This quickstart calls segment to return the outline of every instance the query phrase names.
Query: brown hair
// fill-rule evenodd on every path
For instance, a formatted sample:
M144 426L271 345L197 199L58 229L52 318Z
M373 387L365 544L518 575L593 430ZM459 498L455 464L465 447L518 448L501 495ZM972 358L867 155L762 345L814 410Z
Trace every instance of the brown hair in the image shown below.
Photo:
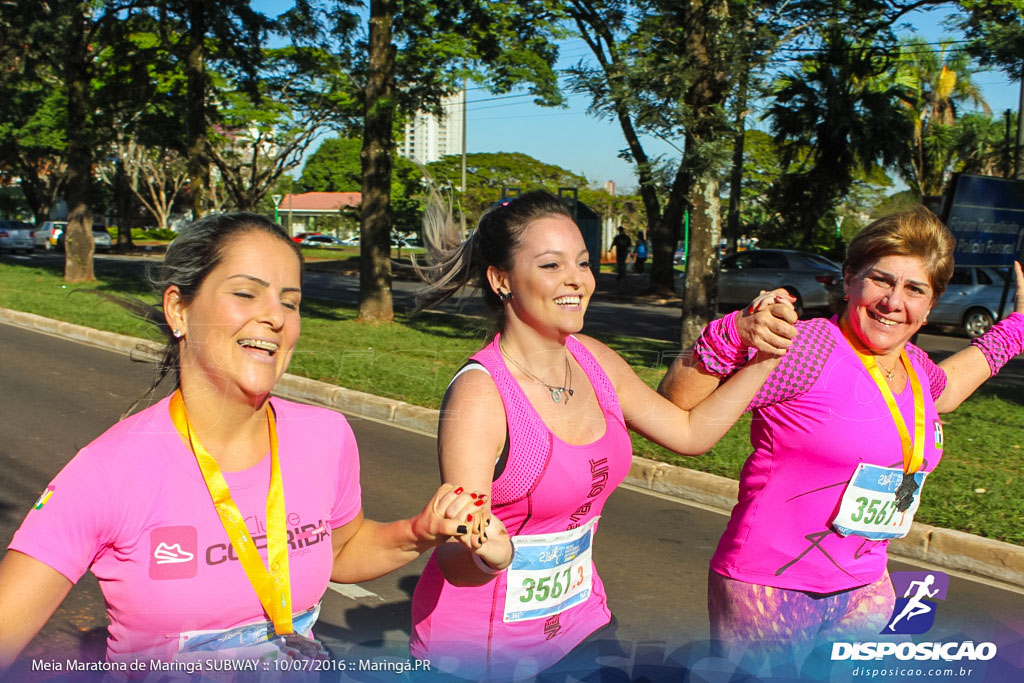
M859 232L849 244L843 267L843 278L859 273L880 259L887 256L906 256L920 259L928 275L935 302L944 292L953 272L956 241L949 229L929 210L923 206L918 206L913 209L890 214L878 219Z
M469 238L463 240L447 206L436 192L432 192L425 213L423 234L427 252L425 263L414 262L414 268L427 285L417 292L417 311L433 307L448 299L464 286L472 286L479 289L485 303L495 314L494 326L500 331L504 323L504 305L489 284L486 276L489 265L502 270L511 269L514 254L518 250L527 227L535 221L552 216L572 217L569 207L563 200L544 190L533 190L516 197L510 197L494 203L482 216Z

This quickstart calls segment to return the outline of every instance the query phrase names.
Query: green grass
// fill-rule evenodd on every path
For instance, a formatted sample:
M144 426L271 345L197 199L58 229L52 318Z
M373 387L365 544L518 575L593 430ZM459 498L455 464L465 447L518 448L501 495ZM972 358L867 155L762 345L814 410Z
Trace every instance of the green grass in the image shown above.
M484 323L476 318L429 312L412 319L399 314L394 325L374 325L355 322L355 308L322 300L305 299L302 304L303 332L289 371L295 374L436 409L450 376L486 339ZM1024 478L1019 477L1024 437L1024 392L1021 387L986 386L945 420L946 451L942 464L929 478L917 520L1024 545ZM159 339L153 326L143 322L115 304L91 294L87 290L124 294L152 303L158 300L136 279L101 274L95 284L71 287L63 282L59 270L31 266L18 261L0 258L0 306L148 339ZM694 459L673 454L633 434L634 453L641 456L737 479L749 451L749 416L745 416L710 453ZM677 350L671 343L625 336L608 336L601 339L620 352L648 384L655 386L665 371L664 359Z

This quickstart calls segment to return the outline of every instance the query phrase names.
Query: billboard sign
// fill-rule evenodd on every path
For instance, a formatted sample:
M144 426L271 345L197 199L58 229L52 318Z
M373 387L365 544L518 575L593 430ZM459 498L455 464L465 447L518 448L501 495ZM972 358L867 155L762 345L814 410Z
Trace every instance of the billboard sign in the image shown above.
M1010 266L1020 252L1020 239L1024 231L1024 181L973 175L957 174L951 183L946 195L942 217L956 238L957 244L954 258L957 265Z

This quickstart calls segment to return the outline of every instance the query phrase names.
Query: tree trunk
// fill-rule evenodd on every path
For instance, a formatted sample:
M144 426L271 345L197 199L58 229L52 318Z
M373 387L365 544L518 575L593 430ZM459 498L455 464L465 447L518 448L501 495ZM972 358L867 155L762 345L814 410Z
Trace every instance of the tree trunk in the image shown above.
M744 69L740 75L740 80L737 93L734 144L730 182L730 191L727 228L725 234L729 250L734 250L742 231L741 224L741 208L745 134L745 120L747 113L747 93L749 78L749 71Z
M687 13L685 49L697 70L697 77L684 95L684 103L690 112L682 164L689 182L686 188L691 208L690 219L690 240L685 279L681 333L681 346L686 349L694 342L705 324L717 314L718 252L721 235L720 170L714 160L714 148L726 140L729 128L724 118L726 101L730 88L728 72L722 67L727 60L721 52L723 47L715 43L715 32L728 14L728 4L723 0L691 0L686 4Z
M370 0L369 72L366 84L364 110L365 116L363 146L361 151L362 187L360 254L360 298L358 320L372 322L391 322L393 318L390 260L390 234L392 221L390 201L392 161L392 129L395 104L393 99L395 50L392 41L393 0Z
M132 222L131 210L132 202L132 192L122 158L119 156L116 162L114 185L116 193L116 207L118 234L116 248L118 252L124 252L130 250L133 246L131 234Z
M187 63L186 127L190 195L194 221L206 214L210 177L210 164L207 146L207 125L205 113L205 48L204 43L207 31L207 21L205 0L190 0L188 7L188 37L189 49Z
M69 282L94 281L93 264L94 247L91 233L92 213L88 203L90 192L92 165L92 150L88 140L88 113L87 90L90 84L88 64L88 46L86 40L87 20L84 2L75 7L69 39L68 57L65 67L68 91L67 124L68 156L68 179L66 192L69 214L65 238L65 280Z

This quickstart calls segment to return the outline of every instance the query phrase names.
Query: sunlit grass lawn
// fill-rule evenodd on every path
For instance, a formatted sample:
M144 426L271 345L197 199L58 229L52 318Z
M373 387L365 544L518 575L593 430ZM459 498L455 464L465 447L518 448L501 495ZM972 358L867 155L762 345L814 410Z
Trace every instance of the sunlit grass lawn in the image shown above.
M334 302L306 299L302 303L303 332L289 372L354 389L437 409L444 389L455 370L485 341L486 328L480 319L431 312L412 319L398 313L395 325L357 324L355 308ZM946 452L941 466L929 477L917 520L927 523L952 528L1024 545L1024 477L1019 476L1024 449L1024 388L985 387L945 420ZM103 276L93 285L70 287L63 282L58 269L34 266L12 259L0 258L0 306L148 339L159 339L154 326L139 320L115 304L88 293L90 289L136 297L154 305L158 298L134 278ZM698 458L679 457L633 434L635 454L737 479L749 451L749 416L745 416L713 450ZM671 343L626 336L609 336L602 339L625 356L647 383L656 385L665 370L659 359L676 350Z

